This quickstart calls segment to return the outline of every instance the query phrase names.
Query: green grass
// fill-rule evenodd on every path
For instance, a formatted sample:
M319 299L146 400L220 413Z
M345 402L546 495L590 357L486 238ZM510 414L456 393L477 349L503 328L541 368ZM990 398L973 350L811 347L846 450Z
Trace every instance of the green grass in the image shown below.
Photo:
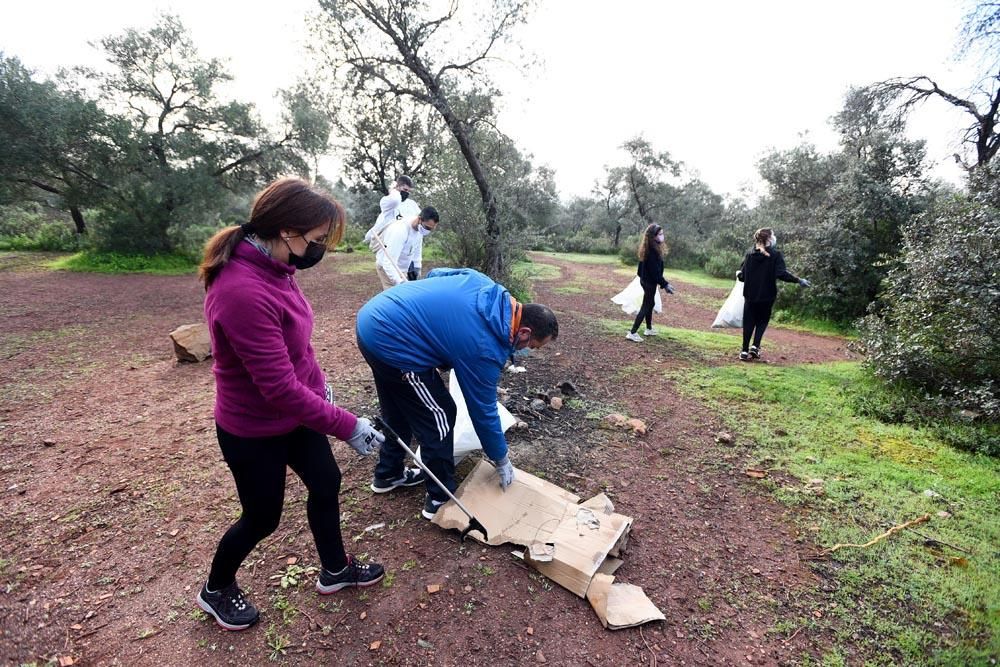
M562 274L561 269L557 266L539 262L525 261L515 262L512 268L513 273L524 279L541 281L559 279Z
M118 253L102 253L90 251L84 251L48 263L49 269L113 274L142 273L161 275L180 275L192 273L197 269L198 260L186 254L134 255Z
M616 255L593 254L575 253L562 253L543 251L539 251L531 253L537 255L570 262L594 264L600 264L617 265L620 263Z
M674 353L680 348L685 352L696 357L724 358L731 357L739 351L741 341L735 335L664 326L653 323L658 335L646 337L641 345L650 345ZM601 319L599 324L603 332L623 337L628 331L631 325L631 320L617 320Z
M676 283L680 285L690 285L703 288L713 288L731 290L735 279L724 279L716 278L701 270L685 270L666 268L663 275L672 283ZM615 269L615 273L624 276L635 277L635 266L631 268L623 268Z
M858 336L857 331L853 326L843 325L827 320L797 315L785 310L776 310L772 316L771 324L783 328L807 332L819 335L834 336L839 336L854 339Z
M996 511L1000 497L1000 460L955 450L934 437L933 430L905 425L889 425L856 414L851 394L862 380L862 370L855 361L779 368L737 364L685 371L679 381L682 391L705 401L737 435L737 440L751 442L752 465L772 471L762 486L772 489L779 500L797 508L803 532L825 548L837 543L863 543L893 526L929 513L931 520L915 529L926 537L964 549L967 553L940 545L930 549L915 531L903 531L867 549L842 549L814 566L838 582L838 590L831 594L822 620L837 639L836 649L850 656L856 647L875 664L987 664L988 657L1000 654L1000 522ZM823 495L817 495L805 481L820 478Z

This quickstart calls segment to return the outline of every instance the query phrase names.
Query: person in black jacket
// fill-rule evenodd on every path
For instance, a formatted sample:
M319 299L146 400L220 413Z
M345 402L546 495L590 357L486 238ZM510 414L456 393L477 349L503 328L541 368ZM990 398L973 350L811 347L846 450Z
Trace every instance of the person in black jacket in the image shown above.
M637 271L644 294L642 304L630 332L626 337L630 341L642 342L642 338L637 332L644 319L646 323L645 335L650 336L656 333L652 328L652 313L654 308L656 291L657 287L661 287L671 295L675 291L663 275L664 264L663 257L665 251L664 234L662 227L656 224L650 224L646 229L638 249L638 255L639 261Z
M756 231L754 235L755 247L746 255L736 278L744 283L743 293L745 300L743 318L743 335L742 350L739 357L742 362L760 358L760 347L763 334L767 327L777 295L776 280L800 284L803 288L812 286L808 281L797 277L787 270L782 254L776 248L776 236L771 228L763 228ZM749 344L753 336L753 346Z

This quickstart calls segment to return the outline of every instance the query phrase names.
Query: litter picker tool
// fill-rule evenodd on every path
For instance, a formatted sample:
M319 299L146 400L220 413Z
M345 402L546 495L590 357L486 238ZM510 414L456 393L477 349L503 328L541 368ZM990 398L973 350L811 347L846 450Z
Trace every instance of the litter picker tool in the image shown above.
M461 532L460 541L464 542L467 535L474 530L479 531L488 542L489 537L486 529L476 517L439 480L381 417L376 416L373 420L373 426L388 437L393 438L424 472L456 504L469 519L469 525Z
M403 283L408 281L406 277L391 258L389 256L388 250L378 233L374 233L373 237L377 242L380 247L385 254L386 258L391 262L397 274L400 278Z

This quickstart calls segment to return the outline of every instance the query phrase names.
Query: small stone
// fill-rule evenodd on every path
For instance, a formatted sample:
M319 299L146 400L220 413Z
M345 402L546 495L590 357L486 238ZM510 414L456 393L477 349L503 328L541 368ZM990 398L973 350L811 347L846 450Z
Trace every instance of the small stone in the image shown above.
M935 514L940 518L949 518L952 516L951 513L941 510L943 511L939 511Z
M426 590L428 594L435 594L441 591L442 587L440 584L432 584L426 586Z
M526 631L527 635L532 636L533 636L534 632L533 627L529 626L526 629Z
M732 434L725 432L719 432L716 436L715 441L720 444L732 444L733 440Z
M550 399L550 407L555 410L561 410L563 406L563 402L562 398L558 397L554 397Z
M546 663L547 661L542 651L540 650L536 652L536 661L539 663Z
M463 590L464 590L464 592L468 593L472 591L472 586L470 585L466 585Z
M56 442L53 440L49 439L45 439L42 443L44 447L51 447L55 446Z
M536 398L531 400L530 405L530 409L536 412L540 412L546 409L546 403L541 399Z

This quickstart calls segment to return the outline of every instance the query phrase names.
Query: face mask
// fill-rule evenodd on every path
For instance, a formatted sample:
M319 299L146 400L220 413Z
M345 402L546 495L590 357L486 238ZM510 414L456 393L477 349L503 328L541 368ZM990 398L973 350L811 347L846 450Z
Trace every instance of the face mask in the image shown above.
M522 349L517 349L513 351L512 356L515 358L524 358L530 356L532 351L531 348L526 347Z
M656 241L660 243L663 243L665 239L664 235L662 234L660 234L656 236Z
M407 191L400 191L401 201L406 201L409 196L409 192Z
M317 264L324 256L326 249L326 245L313 241L308 241L304 254L300 256L292 252L287 240L285 239L286 246L289 246L289 264L301 270L310 268Z
M769 247L773 247L772 248L776 247L777 243L776 235L771 235L769 242Z
M421 237L425 237L430 234L432 230L427 228L422 225L424 224L418 224L418 232L420 233Z

